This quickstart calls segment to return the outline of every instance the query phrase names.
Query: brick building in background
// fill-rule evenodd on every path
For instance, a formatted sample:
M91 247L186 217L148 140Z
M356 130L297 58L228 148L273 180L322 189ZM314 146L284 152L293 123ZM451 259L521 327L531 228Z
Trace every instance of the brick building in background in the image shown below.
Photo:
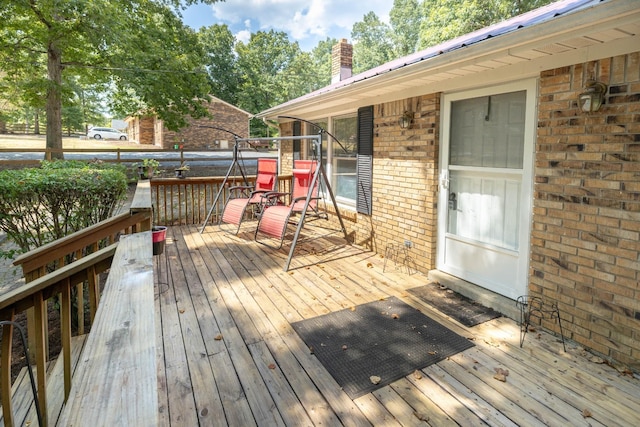
M253 115L213 96L208 108L212 118L188 119L189 124L178 131L170 131L164 125L163 121L154 116L130 117L126 119L128 126L128 138L132 141L136 141L140 144L157 146L164 149L172 149L176 147L182 147L186 149L226 149L233 146L234 138L233 134L215 128L225 129L244 138L249 138L249 120Z
M412 266L457 291L517 319L516 299L520 296L540 297L546 304L558 303L566 338L636 372L640 372L640 3L636 0L563 0L350 77L344 70L348 57L335 64L336 76L331 85L260 113L256 117L276 120L280 116L292 116L321 125L343 141L356 137L358 149L350 152L327 138L325 167L354 242L384 255L388 245L407 245ZM316 134L318 130L302 121L280 119L281 135ZM291 168L293 145L281 144L283 173ZM604 88L602 107L591 110L597 103L596 87ZM557 321L546 320L541 325L559 333ZM350 52L339 45L333 52Z

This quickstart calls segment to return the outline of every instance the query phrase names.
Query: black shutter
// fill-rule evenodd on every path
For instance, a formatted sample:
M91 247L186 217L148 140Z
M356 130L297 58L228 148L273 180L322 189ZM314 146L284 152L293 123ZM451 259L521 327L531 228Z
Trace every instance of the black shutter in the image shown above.
M294 140L293 143L293 160L297 160L301 159L301 141L299 140ZM302 133L301 128L301 121L294 121L293 124L293 136L301 136Z
M357 140L358 144L357 163L357 190L356 211L370 216L372 212L372 179L373 157L373 106L358 108Z

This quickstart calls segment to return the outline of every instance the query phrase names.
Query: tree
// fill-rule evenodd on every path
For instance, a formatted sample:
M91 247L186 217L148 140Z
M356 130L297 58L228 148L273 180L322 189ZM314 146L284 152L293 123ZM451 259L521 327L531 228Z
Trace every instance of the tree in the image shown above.
M394 58L393 47L389 39L389 27L379 19L377 15L373 12L369 12L364 16L363 20L354 24L351 35L354 43L353 54L353 70L356 74L370 69L387 62Z
M237 57L235 51L235 47L236 41L234 36L227 25L217 25L201 28L198 34L201 43L205 53L205 64L213 94L217 97L231 104L236 105L238 101L238 93L240 85L241 76L237 63Z
M309 78L314 79L313 65L309 54L303 54L298 44L290 42L286 33L272 30L266 32L262 31L252 34L248 43L238 42L236 46L239 67L242 80L239 93L238 106L247 111L256 113L304 94L312 87L306 83ZM266 135L266 126L261 122L257 121L252 124L252 136Z
M422 5L424 17L420 27L420 48L426 48L496 23L539 7L552 2L552 0L424 0Z
M393 6L390 12L390 23L391 25L390 38L393 44L394 57L400 57L408 55L415 52L418 46L420 34L420 24L422 20L422 11L417 0L394 0Z
M197 3L213 3L218 0L97 0L87 1L65 0L21 0L8 2L0 10L0 63L10 81L31 81L33 87L44 89L47 121L47 148L62 148L62 96L64 85L63 74L73 74L84 77L93 82L109 82L115 93L110 105L123 115L152 109L170 128L176 129L185 123L185 115L199 117L207 112L200 102L206 100L209 87L204 70L199 65L199 59L203 54L194 32L183 25L179 18L179 7Z

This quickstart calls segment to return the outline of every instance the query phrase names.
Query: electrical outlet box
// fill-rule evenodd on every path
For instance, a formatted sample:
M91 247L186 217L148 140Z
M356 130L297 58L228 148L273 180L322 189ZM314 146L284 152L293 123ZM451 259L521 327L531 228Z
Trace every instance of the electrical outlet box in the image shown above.
M408 240L405 240L404 242L404 246L407 248L411 248L412 246L412 242Z

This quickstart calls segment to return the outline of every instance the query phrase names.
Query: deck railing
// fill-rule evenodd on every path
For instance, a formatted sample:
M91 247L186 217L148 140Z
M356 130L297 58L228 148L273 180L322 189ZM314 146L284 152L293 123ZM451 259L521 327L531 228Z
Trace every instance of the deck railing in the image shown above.
M0 297L0 320L14 320L18 313L27 312L29 347L35 359L38 395L38 400L45 422L50 412L47 403L47 393L48 329L47 307L50 299L57 297L60 310L60 329L64 370L64 401L68 398L71 389L72 365L71 359L72 317L75 312L77 320L77 335L84 334L84 286L88 284L88 299L91 324L95 316L100 299L99 274L109 268L115 252L119 235L149 230L151 226L151 202L149 181L140 181L129 212L114 217L29 252L16 259L14 264L22 267L26 283ZM13 325L3 326L0 374L0 386L2 393L3 422L5 426L16 425L13 418L11 398L11 374ZM74 309L74 299L77 303Z
M224 182L224 177L194 177L182 179L172 178L151 179L151 196L154 209L153 216L154 224L163 225L202 225ZM248 185L252 187L255 183L255 176L248 176L246 185L241 177L229 177L213 210L209 223L216 223L229 193L228 189L233 186ZM278 177L278 192L289 192L291 187L291 175Z

